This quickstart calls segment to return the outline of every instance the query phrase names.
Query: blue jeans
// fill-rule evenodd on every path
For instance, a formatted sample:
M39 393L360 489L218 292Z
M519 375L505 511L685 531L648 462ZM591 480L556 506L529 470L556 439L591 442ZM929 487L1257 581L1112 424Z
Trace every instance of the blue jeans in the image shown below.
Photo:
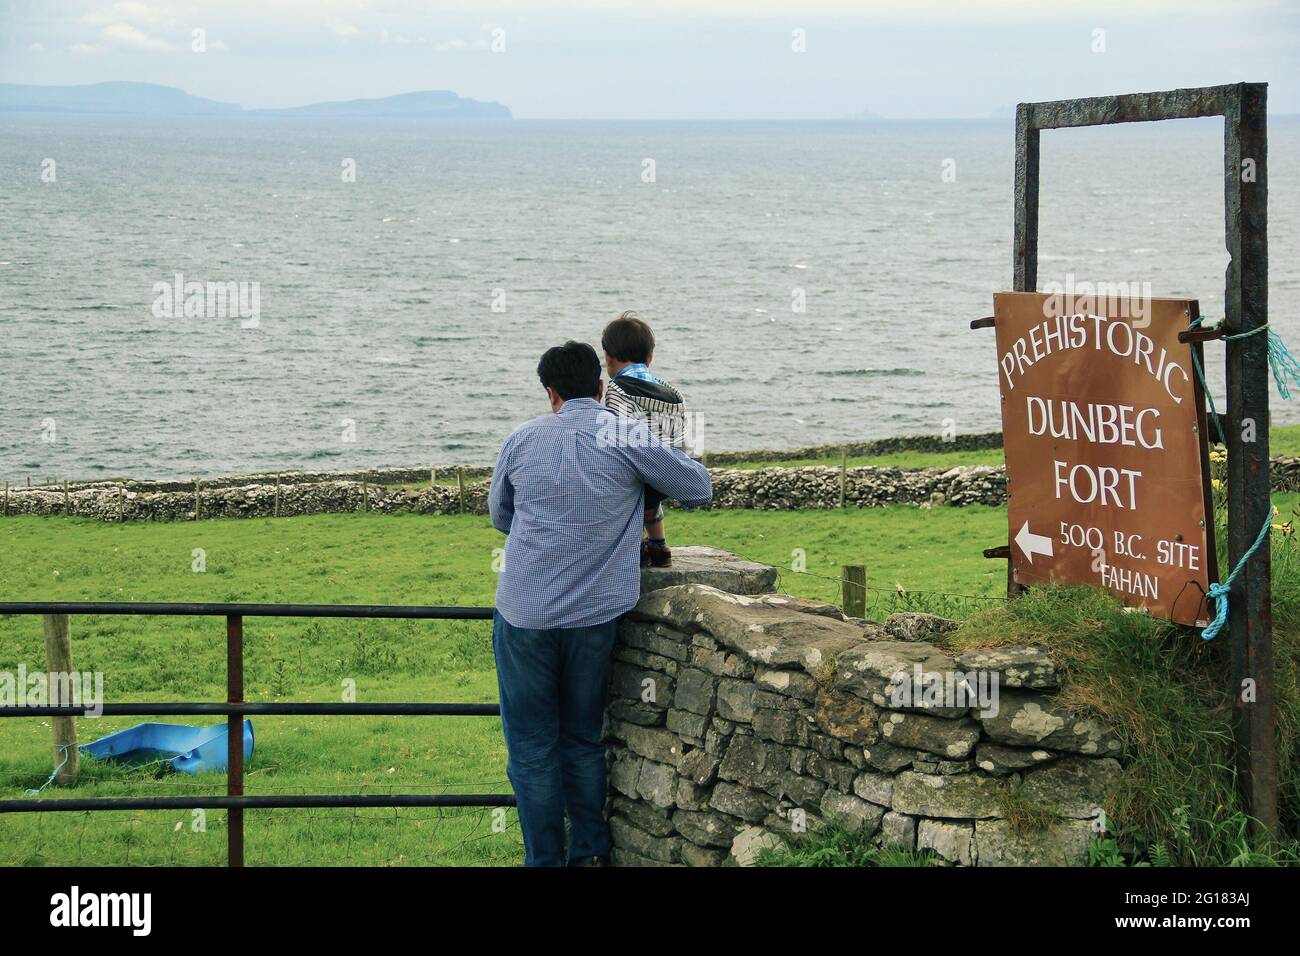
M507 773L514 790L524 841L526 866L565 866L565 815L569 821L567 864L573 867L610 854L610 840L604 812L606 793L606 766L602 732L611 657L617 633L617 619L592 627L537 630L512 627L499 613L494 613L493 639L503 730L508 753Z

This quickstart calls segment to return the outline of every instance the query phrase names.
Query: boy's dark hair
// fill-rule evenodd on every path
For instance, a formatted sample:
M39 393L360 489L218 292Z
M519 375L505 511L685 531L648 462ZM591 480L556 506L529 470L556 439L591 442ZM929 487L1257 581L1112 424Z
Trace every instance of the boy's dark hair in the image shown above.
M602 347L607 354L618 361L637 363L646 363L655 349L655 341L653 333L647 323L640 319L634 311L625 311L617 319L610 322L604 329L601 341Z
M601 378L601 363L594 349L588 344L570 340L563 345L549 348L540 359L537 370L542 386L552 388L565 401L575 398L594 398L599 393Z

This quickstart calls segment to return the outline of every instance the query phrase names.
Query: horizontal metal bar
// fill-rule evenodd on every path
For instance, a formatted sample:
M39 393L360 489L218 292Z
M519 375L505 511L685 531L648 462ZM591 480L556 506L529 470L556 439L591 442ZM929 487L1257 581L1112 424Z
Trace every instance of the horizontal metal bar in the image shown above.
M370 618L485 620L492 618L493 608L489 606L438 606L205 603L176 602L0 602L0 614L143 615L279 617Z
M323 715L390 716L500 716L499 703L383 703L235 702L131 702L94 706L84 705L44 705L0 706L0 718L9 717L188 715L236 716L241 715L289 715L300 716Z
M75 812L113 810L244 809L264 809L398 807L484 807L515 806L516 800L514 794L443 794L371 795L357 794L353 795L260 795L234 797L222 795L183 797L116 797L49 799L45 798L0 800L0 813Z
M1201 343L1218 340L1224 337L1225 331L1220 325L1209 328L1188 329L1178 333L1178 339L1180 343Z
M1027 112L1028 129L1033 130L1181 119L1224 115L1230 102L1241 94L1241 84L1223 86L1181 89L1166 91L1019 104L1019 108Z

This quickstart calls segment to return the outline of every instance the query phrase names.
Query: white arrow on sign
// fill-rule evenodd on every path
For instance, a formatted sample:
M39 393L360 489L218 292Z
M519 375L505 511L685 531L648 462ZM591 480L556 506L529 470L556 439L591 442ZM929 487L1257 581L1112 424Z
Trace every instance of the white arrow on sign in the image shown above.
M1050 537L1030 532L1027 519L1015 537L1015 541L1032 565L1035 553L1047 556L1053 556L1053 543Z

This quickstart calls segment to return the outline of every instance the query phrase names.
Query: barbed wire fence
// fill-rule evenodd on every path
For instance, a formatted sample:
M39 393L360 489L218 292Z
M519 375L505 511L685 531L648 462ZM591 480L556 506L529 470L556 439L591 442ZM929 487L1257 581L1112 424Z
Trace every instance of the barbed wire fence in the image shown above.
M1005 605L1009 598L1004 594L975 594L925 589L912 589L899 584L889 587L865 585L847 578L843 574L831 575L790 567L775 566L778 574L776 587L779 592L788 574L825 582L832 587L822 586L817 598L842 609L845 585L852 586L866 592L866 618L873 620L883 620L893 613L906 612L922 612L955 619L962 619L978 611ZM739 558L759 564L770 564L733 551ZM825 591L830 591L829 596L822 596Z

